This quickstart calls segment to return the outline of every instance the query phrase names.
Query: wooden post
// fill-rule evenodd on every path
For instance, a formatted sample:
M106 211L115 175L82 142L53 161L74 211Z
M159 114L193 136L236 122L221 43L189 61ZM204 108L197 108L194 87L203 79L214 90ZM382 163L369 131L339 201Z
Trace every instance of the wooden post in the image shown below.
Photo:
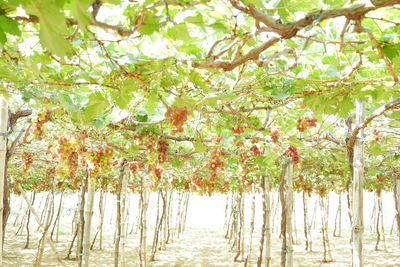
M127 175L125 169L125 164L122 178L121 199L121 238L121 267L125 267L126 265L125 253L126 239L126 213L127 185Z
M286 258L287 262L286 266L288 267L292 267L293 265L293 244L292 225L293 203L293 163L294 162L290 161L287 166L286 175L286 215L287 216L286 221L286 239L287 237L286 250L287 256Z
M293 241L292 228L293 206L293 163L290 159L285 159L282 165L282 169L280 177L279 194L282 207L281 229L282 241L281 260L280 267L293 267Z
M270 267L272 258L271 253L271 183L270 183L268 178L264 176L264 193L265 209L266 207L265 214L265 219L264 217L265 223L265 232L266 238L265 263L265 267Z
M84 267L88 267L89 265L90 251L90 247L91 223L93 215L93 209L95 190L95 183L92 179L90 182L89 180L89 186L87 196L87 201L85 204L85 222L84 227L83 242L82 246L83 250L82 255L82 266Z
M50 245L51 249L54 253L60 265L64 267L66 266L59 255L59 254L54 243L48 236L48 232L46 231L45 230L45 226L41 224L39 215L38 214L32 205L25 191L23 190L21 185L19 184L18 183L17 188L21 193L25 201L29 208L35 219L46 239L46 240Z
M249 243L247 256L246 257L244 266L251 266L252 260L251 262L252 250L252 245L254 230L255 211L255 188L253 183L251 193L252 193L251 212L250 231L250 238Z
M139 258L139 266L142 267L146 267L148 266L147 261L147 216L148 202L148 198L146 184L146 178L142 176L141 181L140 202L141 200L140 219L140 237Z
M397 223L399 242L399 246L400 244L400 174L394 171L393 175L394 183L394 197L396 214L395 215L395 219Z
M6 161L7 143L7 139L8 111L8 104L4 97L0 95L0 266L4 265L2 261L3 257L3 234L4 236L3 229L3 216L4 206L3 202L4 194L5 175Z
M353 215L352 226L352 267L358 267L363 266L362 243L362 237L364 228L363 221L363 200L364 166L364 131L362 128L357 135L354 147L353 168L352 197L352 211ZM365 119L365 102L357 98L356 103L356 126L357 126L363 123Z

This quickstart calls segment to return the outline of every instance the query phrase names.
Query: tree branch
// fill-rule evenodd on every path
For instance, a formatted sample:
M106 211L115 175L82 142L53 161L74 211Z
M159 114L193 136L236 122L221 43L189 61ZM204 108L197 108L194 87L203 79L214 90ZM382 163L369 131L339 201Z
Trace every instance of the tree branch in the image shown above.
M225 71L230 71L250 60L254 60L258 59L259 55L264 51L282 39L275 37L274 37L269 40L263 44L258 47L252 49L246 54L241 57L235 59L231 62L221 61L208 61L200 63L191 63L191 66L195 68L207 68L222 69ZM180 62L184 63L189 64L188 60L183 60Z
M384 7L400 4L400 0L378 0L372 1L373 6L369 6L367 7L363 4L354 5L347 8L338 8L313 12L306 15L301 19L293 22L283 23L278 19L272 17L259 10L252 4L247 6L235 0L230 0L231 4L236 8L254 18L256 21L261 22L266 25L269 31L279 34L284 39L290 38L296 35L298 31L316 22L320 22L332 18L345 16L349 20L360 20L368 12Z
M380 44L375 37L371 31L363 27L362 28L361 22L357 22L361 29L365 32L366 32L372 43L374 45L378 52L379 57L384 61L388 69L392 76L395 83L397 84L399 83L399 79L397 74L392 63L390 61L384 54L382 50L382 48Z
M363 129L373 120L377 117L385 113L386 111L394 109L400 108L400 98L397 98L383 105L375 110L371 115L366 118L362 124L358 125L355 126L350 137L347 142L347 146L353 149L357 136L361 129Z
M19 119L24 117L28 117L32 114L32 110L18 110L17 112L13 113L10 114L9 121L9 125L8 127L12 130L16 124Z

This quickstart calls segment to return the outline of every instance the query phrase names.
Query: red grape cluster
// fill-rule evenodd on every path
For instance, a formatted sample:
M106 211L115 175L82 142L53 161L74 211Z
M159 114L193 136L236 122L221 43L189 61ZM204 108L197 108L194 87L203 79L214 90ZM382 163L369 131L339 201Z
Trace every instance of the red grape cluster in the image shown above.
M250 150L253 154L254 157L258 157L261 156L261 152L258 147L257 145L253 145L250 149Z
M193 177L190 179L190 183L187 184L189 185L191 190L196 192L200 192L204 191L205 186L203 181L199 175L195 172Z
M210 183L214 183L217 177L217 174L219 169L223 169L225 165L225 163L221 158L221 150L219 146L221 139L222 141L222 136L218 135L216 135L212 137L213 144L214 144L212 148L210 157L208 163L206 164L206 168L210 170Z
M58 157L60 161L67 167L68 171L68 176L73 179L78 169L79 165L85 165L85 160L83 156L83 153L87 152L87 147L82 143L78 144L79 141L61 136L57 142L58 145L56 150L56 154L54 154L53 159ZM64 175L65 173L60 168L58 171L59 175ZM49 149L52 147L48 148Z
M375 128L373 132L374 138L374 139L377 143L378 142L380 138L379 135L379 131L376 129Z
M33 130L33 134L36 140L42 140L43 132L44 134L43 127L44 123L48 122L50 119L51 112L49 111L47 111L43 113L38 113L35 119L34 120Z
M243 149L239 154L239 164L240 168L239 169L240 175L240 179L245 186L247 183L247 175L249 171L248 170L248 160L250 157L249 152Z
M21 159L24 173L25 172L29 170L33 163L33 153L31 152L22 152L21 155Z
M161 167L156 167L154 171L155 171L155 174L158 181L160 181L162 177L162 175L164 171Z
M235 146L239 148L243 146L244 146L244 142L243 139L235 139L234 144Z
M315 117L311 116L307 117L306 117L298 119L297 124L297 128L300 132L304 132L307 128L311 127L315 127L317 126L316 121L317 123L317 119Z
M87 160L89 167L88 165L89 176L92 177L98 177L101 170L105 173L109 171L110 169L112 158L114 154L114 150L113 147L108 145L104 147L100 145L96 150L89 150L86 155Z
M190 112L186 107L182 108L176 107L178 106L174 106L168 108L165 114L166 119L173 125L177 128L173 130L172 130L171 134L174 135L183 132L183 126L187 120L187 118L190 113Z
M136 174L139 169L143 169L144 168L144 164L136 161L133 161L128 163L128 167L133 177Z
M67 162L69 161L69 157L71 153L75 152L75 148L71 141L65 137L60 137L57 142L58 144L57 150L56 151L61 162Z
M290 146L286 149L285 154L288 156L292 158L292 162L295 164L299 163L300 159L300 157L299 157L297 148L292 146Z
M311 196L312 190L313 192L313 187L312 183L309 179L305 179L305 178L301 173L296 180L295 178L294 184L295 186L296 187L300 189L304 192L308 194L308 196Z
M158 157L159 163L163 163L168 161L168 148L169 144L167 140L163 139L162 139L158 141L157 146Z
M385 181L385 176L383 175L379 175L379 173L376 177L379 182L384 183Z
M74 151L75 152L70 153L68 157L68 161L67 164L69 168L69 177L74 177L76 172L78 168L79 162L79 158L78 153Z
M275 126L270 129L271 142L273 143L277 143L279 138L279 131L278 127Z
M327 189L327 186L324 184L320 184L322 185L317 185L315 188L316 193L321 197L323 197L327 196L328 192L329 193Z
M223 138L221 135L213 135L211 139L214 145L219 145Z
M241 125L237 125L239 126L235 126L231 129L232 133L239 134L243 134L244 132L244 127Z
M54 179L53 178L56 174L56 168L54 167L50 167L52 168L47 168L46 170L45 179L50 181L50 180Z
M154 134L150 132L146 131L142 132L141 132L133 137L137 142L136 144L139 146L141 146L145 147L147 152L153 153L155 149L156 143L156 138Z

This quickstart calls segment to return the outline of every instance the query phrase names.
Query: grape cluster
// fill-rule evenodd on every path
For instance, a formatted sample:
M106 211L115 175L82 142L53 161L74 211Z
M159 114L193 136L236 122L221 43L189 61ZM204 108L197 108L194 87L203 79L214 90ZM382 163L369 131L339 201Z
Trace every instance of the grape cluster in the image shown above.
M239 126L235 126L231 129L232 133L239 134L243 134L244 132L244 127L241 125L237 125Z
M213 135L211 138L212 141L215 146L218 145L219 145L223 138L221 135Z
M157 180L158 181L160 181L162 177L164 170L160 167L156 167L154 170Z
M162 139L158 141L157 145L158 159L159 163L164 163L168 161L168 148L169 144L167 140L163 139Z
M147 131L143 131L133 137L136 141L136 144L139 146L145 147L147 152L153 154L156 146L156 138L154 134L152 133Z
M305 179L303 175L300 174L296 180L294 182L295 187L299 188L300 189L304 192L308 194L310 197L313 190L313 186L311 181L307 179L307 180Z
M80 157L80 154L87 151L86 146L76 143L79 142L73 139L61 136L57 141L57 145L56 154L53 155L53 158L57 158L67 167L68 173L66 173L70 178L74 177L78 169L79 165L84 165L85 161L83 157ZM58 172L59 175L65 175L61 169L59 169ZM50 150L51 147L47 148Z
M44 134L43 127L44 123L48 122L50 119L51 112L49 111L47 111L43 113L38 113L35 119L34 120L33 131L32 131L34 136L36 140L42 140L43 132Z
M376 177L379 182L384 183L385 181L385 176L383 175L379 175L379 173Z
M78 153L74 151L75 152L70 153L68 157L68 161L67 164L69 168L69 177L74 177L79 165L79 158Z
M316 121L317 123L317 119L316 118L312 116L307 116L309 117L306 117L298 119L297 124L297 128L300 132L304 132L307 128L314 127L316 127L317 126Z
M133 161L135 162L130 162L128 163L128 167L133 177L136 174L139 169L141 169L142 166L141 166L139 162Z
M274 126L275 127L270 128L270 132L271 142L273 143L277 143L279 138L279 131L278 127Z
M292 146L290 146L286 149L285 154L288 156L292 158L292 162L295 164L299 163L300 159L300 157L299 157L297 148Z
M247 180L247 176L249 172L248 167L248 161L250 157L249 152L243 149L239 154L239 169L240 179L244 186L248 186L249 185L249 181Z
M201 193L200 192L204 191L205 186L203 181L199 175L195 172L193 177L191 178L190 183L187 184L189 185L191 190L197 192Z
M70 140L65 137L60 137L57 141L58 146L56 151L61 162L68 162L69 156L71 153L75 151L75 148L72 142L70 142Z
M34 187L40 192L51 191L52 189L52 185L51 181L44 179L41 179L37 180L37 185Z
M250 149L250 150L253 154L254 157L258 157L261 156L261 152L258 147L257 145L253 145Z
M187 118L190 113L190 112L186 107L182 108L175 106L168 108L165 114L166 119L173 125L177 128L172 130L171 134L174 135L183 132L183 126L187 120Z
M217 177L217 174L219 169L223 169L225 165L225 163L221 158L221 152L222 152L219 146L220 143L223 138L219 135L212 136L213 146L211 150L210 157L208 163L206 164L206 168L209 169L210 173L210 183L214 183Z
M33 163L33 153L31 152L22 152L21 155L21 159L24 173L25 172L29 170Z
M46 170L45 179L48 180L52 180L56 174L56 168L54 167L50 167L52 168L47 168Z
M239 148L243 146L244 146L244 142L243 139L237 139L239 138L235 139L234 144L235 146Z
M323 184L316 186L315 190L317 194L321 197L323 197L327 196L328 193L327 186Z
M92 177L98 177L101 171L105 173L109 171L110 169L112 158L114 154L114 150L112 146L108 145L104 147L104 146L99 145L96 150L88 150L86 157L87 159L89 176Z
M374 141L378 142L380 138L379 135L379 131L376 129L374 129L373 133L374 137Z

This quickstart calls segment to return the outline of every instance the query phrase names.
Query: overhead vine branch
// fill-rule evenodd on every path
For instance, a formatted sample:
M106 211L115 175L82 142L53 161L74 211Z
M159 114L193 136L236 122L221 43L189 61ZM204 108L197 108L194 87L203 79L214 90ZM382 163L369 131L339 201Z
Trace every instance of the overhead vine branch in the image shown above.
M215 60L217 61L196 62L192 62L185 60L181 60L182 63L188 64L195 68L201 68L222 69L225 71L230 71L241 65L246 63L248 61L253 60L257 60L260 54L266 50L273 45L279 42L282 39L274 37L269 40L263 44L257 47L252 49L247 53L241 57L237 58L230 62Z
M355 126L349 139L348 138L347 146L351 148L353 148L358 134L361 130L365 128L369 123L389 110L398 109L400 108L400 98L397 98L381 106L374 111L373 110L372 114L367 117L366 118L362 124L358 125Z
M398 75L395 70L393 65L390 61L384 54L382 50L382 48L380 44L375 37L373 33L369 30L363 27L362 26L360 21L357 22L360 28L365 32L366 32L372 43L375 47L377 49L379 57L384 61L389 71L392 76L395 83L397 84L399 83L399 79Z
M358 20L364 17L364 15L371 11L381 8L400 4L400 0L378 0L372 1L373 6L366 6L363 4L354 5L347 8L338 8L325 10L321 10L307 14L303 18L296 21L286 23L282 23L280 19L276 19L272 16L266 14L251 4L247 5L235 0L230 0L231 4L236 8L252 17L256 20L266 25L266 30L280 35L284 39L288 39L296 35L298 31L317 22L320 22L329 19L339 17L345 17L350 20Z

